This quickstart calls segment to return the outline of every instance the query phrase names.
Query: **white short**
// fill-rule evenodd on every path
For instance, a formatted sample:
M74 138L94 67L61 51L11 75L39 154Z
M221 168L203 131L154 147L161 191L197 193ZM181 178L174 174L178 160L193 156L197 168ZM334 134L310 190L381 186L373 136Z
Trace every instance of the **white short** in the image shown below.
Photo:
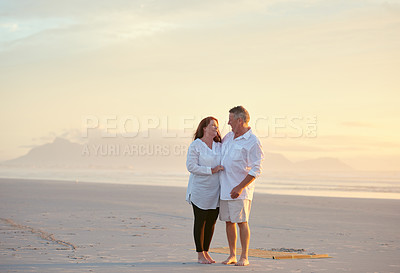
M233 200L220 200L220 208L219 217L221 221L236 223L248 222L251 208L251 200L245 199L237 199Z

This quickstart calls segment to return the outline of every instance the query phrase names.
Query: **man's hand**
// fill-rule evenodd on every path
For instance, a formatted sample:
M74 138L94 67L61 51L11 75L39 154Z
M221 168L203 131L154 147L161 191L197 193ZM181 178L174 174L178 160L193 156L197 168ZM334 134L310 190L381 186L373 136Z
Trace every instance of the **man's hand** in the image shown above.
M243 188L239 185L235 187L234 187L230 193L231 198L234 199L238 198L242 192L243 190Z
M233 188L231 192L230 193L231 198L234 199L238 198L242 192L244 188L245 188L252 183L255 179L255 177L250 175L247 175L240 184Z

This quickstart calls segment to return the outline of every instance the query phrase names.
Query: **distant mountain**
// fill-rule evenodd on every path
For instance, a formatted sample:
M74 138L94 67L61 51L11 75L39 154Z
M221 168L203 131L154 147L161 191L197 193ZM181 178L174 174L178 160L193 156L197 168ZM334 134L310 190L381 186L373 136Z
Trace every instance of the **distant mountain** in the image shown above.
M161 140L156 143L150 143L148 139L135 140L122 138L100 139L91 140L89 143L83 144L74 143L62 138L56 138L53 142L38 146L31 149L26 155L10 160L2 162L1 165L9 166L24 167L69 168L126 168L144 171L157 169L159 171L165 170L178 171L185 171L185 165L187 144L179 142L174 142L170 139L165 140Z
M350 167L350 166L335 158L323 157L325 158L320 158L298 162L295 163L296 168L297 170L312 171L350 171L354 169Z
M281 154L275 153L266 153L263 165L263 169L265 170L276 171L281 171L292 170L294 166L294 163L289 160Z
M56 138L53 143L49 143L39 146L32 148L26 155L10 160L3 162L4 165L13 166L25 166L40 167L42 166L55 167L75 165L78 165L82 163L79 155L81 154L82 149L82 145L74 143L62 138Z
M8 166L31 167L70 168L128 168L143 171L154 170L161 171L165 170L186 172L186 152L191 140L189 139L184 140L177 138L154 138L139 139L135 140L123 138L101 139L93 140L86 144L73 143L68 140L60 138L56 138L53 142L32 148L26 155L8 161L2 162L2 165ZM266 153L263 168L266 171L276 171L280 172L287 171L307 172L314 171L350 171L352 168L339 160L334 158L320 158L298 162L292 162L280 153Z
M267 171L287 171L308 172L331 171L349 171L353 170L352 168L338 159L334 158L324 157L326 158L319 158L297 162L292 162L282 155L277 153L266 153L264 162L263 169Z

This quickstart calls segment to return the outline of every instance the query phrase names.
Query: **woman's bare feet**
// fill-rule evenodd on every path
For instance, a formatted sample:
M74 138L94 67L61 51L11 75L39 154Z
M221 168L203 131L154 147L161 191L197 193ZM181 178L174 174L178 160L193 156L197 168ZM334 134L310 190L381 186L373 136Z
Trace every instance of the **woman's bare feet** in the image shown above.
M211 264L211 260L210 262L205 256L203 252L198 252L198 263L203 264Z
M226 265L231 264L235 264L237 263L236 256L229 256L226 260L221 263L224 264L228 264Z
M241 257L239 261L234 265L239 266L245 266L249 265L249 260L245 258L243 258Z
M207 251L204 251L203 253L205 258L212 263L215 263L215 259L214 261L210 256Z

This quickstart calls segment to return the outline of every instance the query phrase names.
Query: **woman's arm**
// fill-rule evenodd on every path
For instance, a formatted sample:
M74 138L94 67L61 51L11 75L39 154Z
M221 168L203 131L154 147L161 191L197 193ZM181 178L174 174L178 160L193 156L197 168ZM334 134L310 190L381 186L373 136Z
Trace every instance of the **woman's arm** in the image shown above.
M210 167L204 166L200 166L199 163L200 152L193 146L195 145L190 145L188 151L186 163L187 170L191 173L198 175L212 175L212 168Z

